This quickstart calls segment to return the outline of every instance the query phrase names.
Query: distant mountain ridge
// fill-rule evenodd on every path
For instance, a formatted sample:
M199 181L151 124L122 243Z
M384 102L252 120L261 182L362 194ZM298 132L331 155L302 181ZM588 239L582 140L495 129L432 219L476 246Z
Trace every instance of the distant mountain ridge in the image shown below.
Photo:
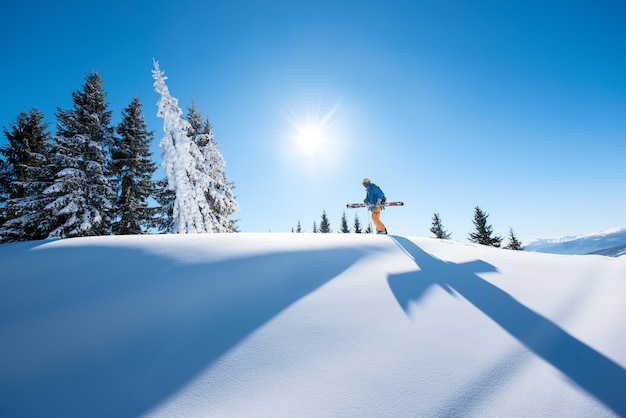
M625 244L617 246L606 249L597 251L595 251L588 254L591 254L602 255L614 257L618 257L622 255L626 255L626 244Z
M559 254L576 255L595 254L616 257L626 254L626 228L617 228L592 234L576 236L569 236L556 239L539 239L530 243L525 246L525 250L529 251L546 253Z

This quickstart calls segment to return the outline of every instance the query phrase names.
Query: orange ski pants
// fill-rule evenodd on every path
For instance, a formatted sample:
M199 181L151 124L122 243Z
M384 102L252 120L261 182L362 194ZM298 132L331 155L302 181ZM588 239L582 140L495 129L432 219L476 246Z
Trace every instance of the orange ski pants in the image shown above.
M377 232L380 231L385 231L386 229L385 225L382 223L380 219L381 209L380 207L373 207L371 216Z

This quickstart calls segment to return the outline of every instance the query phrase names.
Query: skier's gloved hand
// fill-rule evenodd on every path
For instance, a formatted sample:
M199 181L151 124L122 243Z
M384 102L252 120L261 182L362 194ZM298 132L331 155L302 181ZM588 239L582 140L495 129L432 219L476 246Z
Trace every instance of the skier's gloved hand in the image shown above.
M367 198L365 198L363 202L365 203L363 204L369 205Z
M380 207L382 202L381 199L377 199L376 204L376 206Z

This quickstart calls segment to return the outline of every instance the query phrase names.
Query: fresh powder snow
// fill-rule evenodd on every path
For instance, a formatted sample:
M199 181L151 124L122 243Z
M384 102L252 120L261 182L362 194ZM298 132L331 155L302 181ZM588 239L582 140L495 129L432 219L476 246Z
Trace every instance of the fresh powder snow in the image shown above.
M416 237L355 234L239 234L191 234L90 237L0 245L0 416L57 417L180 417L230 416L235 417L335 417L358 416L387 417L479 417L526 416L609 417L626 416L626 257L576 256L521 252L450 241Z

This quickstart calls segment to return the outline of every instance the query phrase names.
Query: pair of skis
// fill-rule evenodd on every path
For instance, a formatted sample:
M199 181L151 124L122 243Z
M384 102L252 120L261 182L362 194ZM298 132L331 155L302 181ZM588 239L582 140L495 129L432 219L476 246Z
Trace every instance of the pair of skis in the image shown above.
M371 205L363 203L351 203L346 205L347 208L363 208L373 206L378 206L376 205ZM397 202L387 202L379 206L389 207L387 206L404 206L404 202L399 202L395 201Z

